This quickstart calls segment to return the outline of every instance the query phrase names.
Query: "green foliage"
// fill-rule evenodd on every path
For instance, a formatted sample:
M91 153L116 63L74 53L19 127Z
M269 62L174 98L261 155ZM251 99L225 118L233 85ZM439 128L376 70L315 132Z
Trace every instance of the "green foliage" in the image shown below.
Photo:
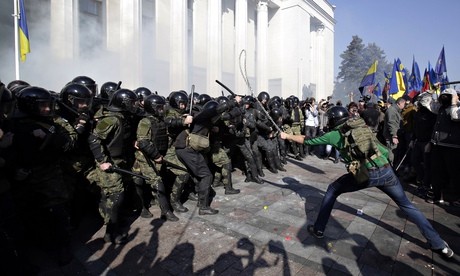
M387 62L384 51L374 43L369 43L366 47L364 44L362 39L355 35L347 48L340 56L342 60L338 72L334 89L334 98L341 99L350 99L350 93L353 92L353 100L357 101L361 95L358 88L363 78L375 60L378 60L378 64L375 82L376 85L379 81L382 89L385 83L384 72L391 73L392 65Z

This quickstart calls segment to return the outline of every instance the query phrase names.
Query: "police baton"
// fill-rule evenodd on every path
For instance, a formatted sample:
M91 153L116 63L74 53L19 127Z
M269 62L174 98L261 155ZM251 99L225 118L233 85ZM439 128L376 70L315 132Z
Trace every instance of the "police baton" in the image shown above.
M157 175L159 175L159 172L155 165L152 161L144 151L140 150L140 151L143 155L146 160L147 164L152 168Z
M214 80L220 85L232 95L235 96L235 93L231 90L225 85L221 82L218 80Z
M151 180L150 178L143 175L132 172L133 171L123 169L115 166L111 166L109 169L105 170L105 171L109 173L113 173L113 172L121 174L125 174L141 178L145 180Z
M175 164L164 159L163 158L163 163L172 168L187 172L189 171L187 169Z

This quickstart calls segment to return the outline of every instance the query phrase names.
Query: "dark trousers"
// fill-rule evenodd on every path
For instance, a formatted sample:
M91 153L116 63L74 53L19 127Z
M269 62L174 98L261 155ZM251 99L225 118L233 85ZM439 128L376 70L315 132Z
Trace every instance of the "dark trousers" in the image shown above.
M208 166L207 161L204 157L202 153L196 151L188 147L181 149L176 149L176 153L178 158L187 168L193 177L198 178L197 190L200 200L205 201L205 207L209 206L209 194L213 176Z

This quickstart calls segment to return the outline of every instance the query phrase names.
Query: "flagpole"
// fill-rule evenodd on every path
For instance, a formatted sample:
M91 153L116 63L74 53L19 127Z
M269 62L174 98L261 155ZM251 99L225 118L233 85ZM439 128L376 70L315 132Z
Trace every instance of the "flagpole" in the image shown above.
M18 22L20 14L19 16L18 12L18 2L17 0L13 0L14 4L14 14L12 15L14 18L14 27L15 47L15 72L16 80L20 80L19 67L19 29Z

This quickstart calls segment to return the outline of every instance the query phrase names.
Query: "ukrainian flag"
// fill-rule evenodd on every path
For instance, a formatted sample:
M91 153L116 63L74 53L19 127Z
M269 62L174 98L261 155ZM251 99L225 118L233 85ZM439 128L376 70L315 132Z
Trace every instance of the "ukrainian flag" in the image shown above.
M26 16L24 4L24 0L19 0L19 35L20 53L20 57L23 62L26 60L26 54L31 52L30 51L30 47L28 30Z
M397 65L397 64L396 60L393 65L392 78L391 76L390 84L390 88L389 93L392 98L397 99L405 94L406 88L404 83L404 79L402 73L399 69Z
M375 77L377 69L378 61L377 59L371 66L366 74L363 78L359 87L359 91L360 91L362 95L364 87L367 86L374 85Z

